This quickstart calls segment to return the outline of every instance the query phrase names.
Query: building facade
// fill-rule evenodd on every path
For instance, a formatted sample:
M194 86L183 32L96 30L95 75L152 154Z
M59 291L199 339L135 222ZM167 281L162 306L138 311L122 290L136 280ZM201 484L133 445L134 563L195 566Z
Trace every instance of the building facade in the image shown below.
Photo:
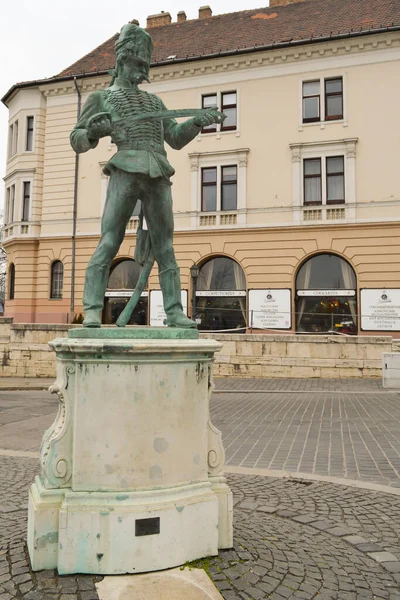
M203 330L253 330L366 334L385 332L400 336L400 75L400 7L389 0L309 0L285 5L275 0L269 8L213 17L208 7L200 9L198 19L188 21L182 12L174 24L167 12L149 17L147 25L156 45L150 84L142 87L160 96L169 109L218 105L228 116L223 125L208 127L180 152L168 149L169 160L176 170L173 182L175 229L174 245L181 273L184 302ZM91 92L109 86L114 37L96 50L52 79L14 85L2 100L9 107L9 130L4 227L4 241L8 256L5 313L17 322L68 323L81 312L85 268L98 242L108 180L101 169L116 150L109 138L101 140L97 148L76 158L68 139L80 107ZM110 276L103 316L104 323L113 323L132 292L140 270L133 259L138 220L136 207ZM131 323L163 324L156 267Z

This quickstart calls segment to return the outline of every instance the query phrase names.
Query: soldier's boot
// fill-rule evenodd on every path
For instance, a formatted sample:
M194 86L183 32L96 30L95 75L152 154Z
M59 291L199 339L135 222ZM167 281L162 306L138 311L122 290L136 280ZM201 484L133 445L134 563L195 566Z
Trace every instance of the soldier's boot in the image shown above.
M104 297L109 275L109 265L101 264L89 265L86 271L83 302L85 317L83 321L83 326L92 328L101 326L101 314L104 304Z
M159 279L163 295L164 307L167 317L163 323L170 327L191 328L196 328L197 326L195 322L190 319L184 314L181 299L181 290L179 268L173 268L167 269L159 273Z

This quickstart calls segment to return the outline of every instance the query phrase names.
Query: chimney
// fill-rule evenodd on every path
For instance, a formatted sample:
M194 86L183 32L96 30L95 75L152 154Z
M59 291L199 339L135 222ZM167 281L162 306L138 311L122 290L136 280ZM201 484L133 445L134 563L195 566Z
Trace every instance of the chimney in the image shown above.
M160 26L168 25L172 22L171 16L169 12L163 12L162 10L162 12L158 14L150 15L147 17L147 28L159 27Z
M179 11L177 15L177 23L181 23L186 21L187 19L187 17L185 11Z
M206 5L199 8L199 12L198 16L200 20L201 19L208 18L212 16L212 11L210 7L211 6Z

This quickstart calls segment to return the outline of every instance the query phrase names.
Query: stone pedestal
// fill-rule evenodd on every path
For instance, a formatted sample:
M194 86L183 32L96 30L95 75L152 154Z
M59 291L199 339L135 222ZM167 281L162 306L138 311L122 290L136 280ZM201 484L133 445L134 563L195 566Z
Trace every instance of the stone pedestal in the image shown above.
M232 495L223 476L224 455L220 432L210 423L209 410L214 354L222 346L214 340L199 340L197 331L160 328L95 329L71 329L68 339L57 339L50 343L57 355L57 380L50 390L58 394L60 402L58 415L53 425L44 435L41 451L42 472L31 487L29 500L28 545L33 570L57 568L60 574L81 573L115 574L144 572L169 568L206 556L217 554L219 548L232 547Z

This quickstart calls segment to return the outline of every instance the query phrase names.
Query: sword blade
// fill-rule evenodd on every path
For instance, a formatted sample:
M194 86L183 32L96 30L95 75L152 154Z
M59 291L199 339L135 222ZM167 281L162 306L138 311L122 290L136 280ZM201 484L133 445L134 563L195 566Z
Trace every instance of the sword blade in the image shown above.
M198 116L203 116L207 112L211 110L218 110L217 107L213 107L205 109L184 109L168 110L149 112L145 112L140 114L118 119L112 122L113 125L127 125L146 120L163 120L169 118L189 117Z

